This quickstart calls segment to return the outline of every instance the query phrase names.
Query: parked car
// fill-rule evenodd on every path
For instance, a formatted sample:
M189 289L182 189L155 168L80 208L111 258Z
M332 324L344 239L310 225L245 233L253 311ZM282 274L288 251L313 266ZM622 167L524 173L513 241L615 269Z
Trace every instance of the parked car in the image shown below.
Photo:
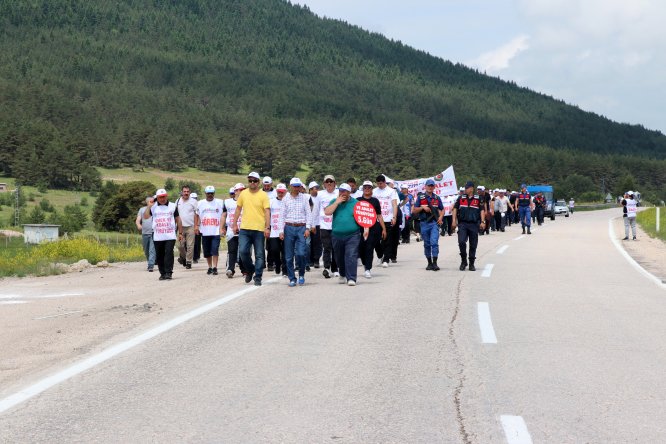
M554 203L553 210L554 214L563 214L566 216L564 217L569 217L569 209L565 201L563 200L559 200Z

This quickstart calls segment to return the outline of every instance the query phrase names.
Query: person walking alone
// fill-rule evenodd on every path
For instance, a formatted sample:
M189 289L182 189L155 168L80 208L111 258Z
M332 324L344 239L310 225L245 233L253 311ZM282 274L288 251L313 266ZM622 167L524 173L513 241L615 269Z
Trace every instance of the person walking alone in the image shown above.
M625 231L625 236L622 240L628 240L630 228L633 236L633 240L636 240L636 226L637 204L636 200L634 200L634 195L632 191L627 191L624 196L624 199L620 202L623 207L623 216Z

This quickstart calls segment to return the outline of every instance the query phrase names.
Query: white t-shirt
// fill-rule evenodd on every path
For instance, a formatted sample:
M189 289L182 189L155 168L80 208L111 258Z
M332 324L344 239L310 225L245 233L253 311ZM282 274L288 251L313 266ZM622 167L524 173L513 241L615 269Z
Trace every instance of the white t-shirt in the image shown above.
M632 199L626 199L627 217L636 217L637 211L637 204L636 200Z
M390 187L386 186L383 190L377 187L373 190L373 196L379 200L381 208L382 216L384 222L391 222L394 216L392 202L394 201L398 204L398 196L396 191Z
M357 189L355 192L351 193L350 194L351 197L358 199L358 198L363 196L363 192L361 189Z
M284 202L281 200L275 198L270 200L270 215L271 219L270 224L271 231L270 232L270 238L275 238L279 237L280 217L282 206Z
M177 202L179 216L181 219L181 223L183 227L190 227L194 226L194 217L197 207L198 201L190 197L186 200L179 198Z
M320 229L332 230L332 223L333 217L332 215L328 216L325 215L324 210L330 203L334 199L336 199L339 195L339 190L335 189L331 194L326 189L318 191L319 207L319 223Z
M160 205L155 203L151 209L152 218L153 236L154 241L176 240L176 224L174 215L176 210L176 205L170 202L165 205Z
M320 221L319 213L320 203L319 195L315 196L310 196L310 200L312 201L311 216L311 221L310 225L311 227L315 227L319 225Z
M277 198L277 191L274 189L273 189L269 191L265 191L265 192L268 196L269 200Z
M236 236L232 229L235 213L237 206L236 200L232 198L229 198L224 201L224 206L227 212L226 225L226 237L228 241ZM239 225L240 227L240 222L242 218L242 209L239 218Z
M574 208L574 201L573 199L569 201L569 208Z
M223 201L219 199L213 199L212 201L204 200L198 202L198 206L197 213L200 219L200 223L199 230L202 236L216 236L220 234L220 226L224 205Z

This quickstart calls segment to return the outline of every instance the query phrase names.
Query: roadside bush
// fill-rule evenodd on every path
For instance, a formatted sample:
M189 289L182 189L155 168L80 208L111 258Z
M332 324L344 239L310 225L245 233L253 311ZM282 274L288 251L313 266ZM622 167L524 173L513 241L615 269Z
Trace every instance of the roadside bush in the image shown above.
M579 200L583 202L603 202L604 198L604 196L597 192L589 192L589 191L581 194Z
M46 215L40 206L35 206L28 215L27 220L26 218L26 223L31 224L41 224L45 222L46 220Z
M134 220L138 211L145 203L145 197L154 193L155 191L153 184L145 181L135 181L116 186L107 186L111 190L110 194L102 193L98 199L93 210L93 221L99 229L109 231L121 231L132 230Z
M45 198L40 201L39 206L43 212L53 212L55 211L55 207Z

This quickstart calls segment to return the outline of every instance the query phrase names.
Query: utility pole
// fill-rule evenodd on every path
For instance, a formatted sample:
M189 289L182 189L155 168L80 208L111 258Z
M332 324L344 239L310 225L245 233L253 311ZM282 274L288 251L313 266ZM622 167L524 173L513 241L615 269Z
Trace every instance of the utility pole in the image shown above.
M14 215L14 226L18 228L20 221L20 187L21 186L17 185L15 190Z

